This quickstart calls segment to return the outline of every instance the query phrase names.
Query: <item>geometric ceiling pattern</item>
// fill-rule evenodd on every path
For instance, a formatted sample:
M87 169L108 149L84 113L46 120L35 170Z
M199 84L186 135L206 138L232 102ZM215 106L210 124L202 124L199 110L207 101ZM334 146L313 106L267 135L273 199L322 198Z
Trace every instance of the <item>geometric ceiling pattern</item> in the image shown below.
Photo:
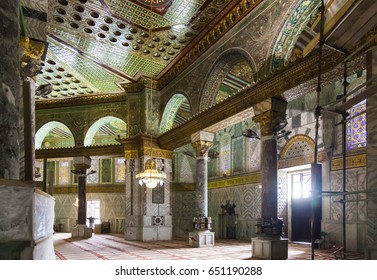
M48 98L63 98L85 94L122 92L124 84L137 82L143 77L150 77L156 79L169 69L178 57L189 51L192 40L198 40L205 35L204 30L221 19L217 16L226 8L233 7L240 1L222 0L81 0L76 1L60 0L52 0L48 2L47 23L47 37L48 49L41 73L37 77L37 85L52 84L54 90L49 94L38 97L39 101Z

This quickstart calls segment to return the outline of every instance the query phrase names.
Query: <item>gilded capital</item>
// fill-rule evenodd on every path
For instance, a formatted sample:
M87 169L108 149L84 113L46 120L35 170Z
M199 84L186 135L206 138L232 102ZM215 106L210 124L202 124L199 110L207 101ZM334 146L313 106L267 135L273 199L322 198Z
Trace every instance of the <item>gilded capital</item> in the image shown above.
M22 76L27 77L33 77L40 72L40 62L45 49L45 43L33 40L31 40L27 37L21 37L20 41L21 57L21 68Z
M262 135L263 136L273 135L275 133L280 130L280 125L284 122L286 118L286 114L284 113L279 112L271 110L265 112L253 117L254 121L260 124L260 127Z
M209 141L198 140L200 141L193 142L192 145L195 149L197 158L198 157L206 157L208 154L209 149L213 146L213 142Z

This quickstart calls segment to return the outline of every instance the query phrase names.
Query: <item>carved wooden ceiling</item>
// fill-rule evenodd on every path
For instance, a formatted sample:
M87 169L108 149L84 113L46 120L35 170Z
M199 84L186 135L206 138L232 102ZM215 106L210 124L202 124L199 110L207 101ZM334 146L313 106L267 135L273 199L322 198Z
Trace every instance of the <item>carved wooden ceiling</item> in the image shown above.
M161 87L172 79L191 63L215 41L221 37L235 22L242 18L240 14L247 14L263 1L221 0L64 0L49 0L48 4L47 19L47 37L48 49L41 73L37 77L37 85L53 84L53 91L45 96L37 96L37 100L55 99L95 93L111 93L124 91L125 87L143 82L143 78L154 78L156 87ZM205 38L215 27L216 33L217 38ZM219 28L220 21L223 26ZM236 17L231 13L237 13ZM27 0L23 2L33 2Z

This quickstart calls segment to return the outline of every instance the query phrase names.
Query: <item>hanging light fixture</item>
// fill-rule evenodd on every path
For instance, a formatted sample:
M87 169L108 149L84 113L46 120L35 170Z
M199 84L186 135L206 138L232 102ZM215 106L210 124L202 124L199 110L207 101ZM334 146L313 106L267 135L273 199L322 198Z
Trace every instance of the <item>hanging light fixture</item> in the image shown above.
M165 173L161 172L157 169L157 164L156 160L154 158L147 160L145 164L145 168L143 172L137 174L136 177L139 181L141 187L144 183L145 184L147 188L154 188L158 186L158 185L163 186L164 182L164 181L167 177Z
M156 188L158 185L163 187L164 181L168 176L163 172L159 171L157 166L157 162L155 158L150 158L145 163L144 170L136 175L136 178L139 179L139 185L141 186L145 185L148 188ZM150 111L152 116L153 110L152 103L153 99L152 84L152 74L150 80ZM151 130L150 147L150 156L152 157L152 132ZM149 32L151 39L152 37L152 27L150 27ZM151 128L153 127L152 118L150 118ZM152 11L152 1L151 3L151 13ZM151 63L153 62L151 58Z

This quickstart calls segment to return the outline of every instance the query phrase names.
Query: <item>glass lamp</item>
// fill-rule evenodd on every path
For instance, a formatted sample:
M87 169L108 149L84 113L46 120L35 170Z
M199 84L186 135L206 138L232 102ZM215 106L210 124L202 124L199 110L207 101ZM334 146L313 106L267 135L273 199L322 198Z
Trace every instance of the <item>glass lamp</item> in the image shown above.
M139 179L139 183L141 187L144 183L145 184L147 188L153 188L157 187L157 185L163 186L164 181L163 180L167 178L166 174L157 170L157 165L156 160L152 158L146 161L144 171L140 173L136 174L136 178Z

